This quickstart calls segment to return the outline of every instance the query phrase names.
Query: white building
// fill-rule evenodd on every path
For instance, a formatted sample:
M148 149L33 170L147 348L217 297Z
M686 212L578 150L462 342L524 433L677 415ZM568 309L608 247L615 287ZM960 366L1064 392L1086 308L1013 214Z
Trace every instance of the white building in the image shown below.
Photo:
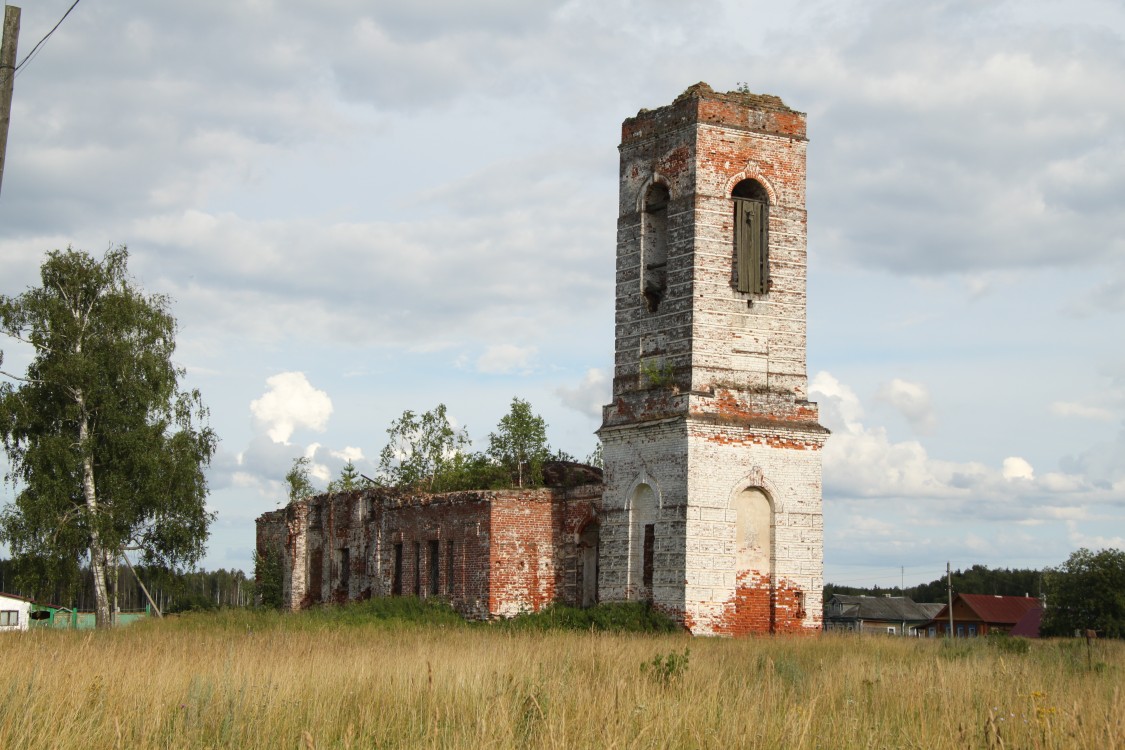
M30 621L30 613L32 601L19 596L0 592L0 631L24 631L28 629Z

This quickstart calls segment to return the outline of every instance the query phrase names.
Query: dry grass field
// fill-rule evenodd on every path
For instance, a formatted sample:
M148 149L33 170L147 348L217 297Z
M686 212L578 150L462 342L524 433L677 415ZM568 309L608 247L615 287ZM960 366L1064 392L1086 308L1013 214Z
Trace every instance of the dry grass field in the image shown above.
M1125 748L1125 643L1097 642L1088 656L1085 642L1038 641L1024 654L984 640L956 643L878 637L828 636L803 638L693 639L687 636L517 631L491 626L387 624L241 611L145 622L110 632L34 631L0 637L5 670L0 696L0 747L13 748L694 748Z

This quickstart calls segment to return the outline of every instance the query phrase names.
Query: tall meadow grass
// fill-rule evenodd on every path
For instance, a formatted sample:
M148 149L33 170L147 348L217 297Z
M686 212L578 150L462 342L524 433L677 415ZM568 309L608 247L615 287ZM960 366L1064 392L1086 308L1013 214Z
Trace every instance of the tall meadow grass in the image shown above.
M345 613L284 615L266 612L230 611L145 622L110 632L34 631L0 637L5 672L0 694L0 747L131 748L589 748L1125 748L1125 698L1122 694L1125 644L1101 641L1087 654L1084 642L1036 642L1025 653L983 640L961 642L827 635L800 638L694 639L682 634L645 635L520 629L464 624L455 619L424 625Z

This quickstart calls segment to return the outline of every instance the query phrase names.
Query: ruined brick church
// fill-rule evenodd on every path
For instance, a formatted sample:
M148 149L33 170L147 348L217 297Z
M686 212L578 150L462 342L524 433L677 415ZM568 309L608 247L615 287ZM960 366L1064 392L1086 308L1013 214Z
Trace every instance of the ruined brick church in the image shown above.
M505 617L559 602L585 607L600 601L648 600L698 634L743 634L819 630L822 610L823 530L820 451L828 436L806 391L806 117L772 96L738 92L719 93L697 83L668 105L629 117L622 126L616 277L615 361L612 402L603 408L604 475L586 466L553 465L545 489L407 495L379 489L316 496L260 516L257 527L257 552L281 556L284 596L290 608L376 596L443 596L468 617Z

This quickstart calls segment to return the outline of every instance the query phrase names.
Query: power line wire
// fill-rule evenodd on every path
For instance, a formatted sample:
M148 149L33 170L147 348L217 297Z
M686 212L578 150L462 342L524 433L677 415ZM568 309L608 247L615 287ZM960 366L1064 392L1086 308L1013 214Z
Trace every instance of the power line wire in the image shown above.
M56 31L71 12L81 0L75 0L58 21L36 44L13 69L10 76L18 75L21 71L39 51L50 36Z

